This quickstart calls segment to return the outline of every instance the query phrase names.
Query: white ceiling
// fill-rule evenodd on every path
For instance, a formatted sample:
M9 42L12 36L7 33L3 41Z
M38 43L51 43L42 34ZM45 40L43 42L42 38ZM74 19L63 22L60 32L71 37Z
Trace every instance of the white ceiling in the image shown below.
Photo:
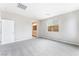
M74 11L74 10L78 10L79 8L79 4L66 4L68 3L64 4L61 4L57 3L59 4L55 3L57 4L53 3L22 3L27 6L27 9L25 10L23 10L17 7L17 3L6 3L4 4L0 4L0 8L1 10L10 12L15 13L28 17L32 18L36 20L45 19L46 18L55 16L61 14Z

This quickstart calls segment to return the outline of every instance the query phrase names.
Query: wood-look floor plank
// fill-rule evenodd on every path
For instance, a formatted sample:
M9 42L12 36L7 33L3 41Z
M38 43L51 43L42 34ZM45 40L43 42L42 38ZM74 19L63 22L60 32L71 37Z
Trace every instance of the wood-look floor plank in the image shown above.
M34 39L28 40L23 41L10 44L2 45L0 45L0 56L73 56L71 55L75 56L79 56L79 46L75 46L62 43L53 41L40 38L36 39L32 40Z

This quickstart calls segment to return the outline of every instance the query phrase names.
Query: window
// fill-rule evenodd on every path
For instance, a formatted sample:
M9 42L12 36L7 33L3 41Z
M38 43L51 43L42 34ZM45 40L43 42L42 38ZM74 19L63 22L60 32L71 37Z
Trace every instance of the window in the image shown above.
M49 26L48 27L48 31L58 32L59 30L59 26L57 25L51 25Z

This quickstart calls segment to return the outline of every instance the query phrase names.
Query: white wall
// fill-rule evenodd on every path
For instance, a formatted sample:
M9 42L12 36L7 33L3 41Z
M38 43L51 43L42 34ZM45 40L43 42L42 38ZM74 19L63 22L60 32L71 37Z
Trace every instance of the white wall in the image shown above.
M2 38L2 25L0 20L0 42Z
M40 24L39 29L39 37L48 38L48 39L60 41L69 43L78 44L79 46L79 35L78 37L79 29L78 31L79 27L79 24L78 26L79 20L79 11L74 11L76 12L73 12L61 15L50 18L43 20L41 20L39 24ZM54 22L59 24L59 32L48 32L48 27L47 27L49 20L51 23L51 20L54 20L53 24Z
M0 42L2 38L2 29L1 18L1 11L0 14Z
M3 19L14 20L15 22L15 40L18 41L25 40L32 39L32 19L27 17L22 16L17 14L6 12L2 12L1 18Z

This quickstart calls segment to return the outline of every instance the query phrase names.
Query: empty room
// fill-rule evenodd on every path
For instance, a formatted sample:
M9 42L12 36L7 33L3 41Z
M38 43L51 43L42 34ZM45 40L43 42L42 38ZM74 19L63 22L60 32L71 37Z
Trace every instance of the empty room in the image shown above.
M67 3L0 3L0 56L79 56L79 4L74 4L76 3L71 4Z

